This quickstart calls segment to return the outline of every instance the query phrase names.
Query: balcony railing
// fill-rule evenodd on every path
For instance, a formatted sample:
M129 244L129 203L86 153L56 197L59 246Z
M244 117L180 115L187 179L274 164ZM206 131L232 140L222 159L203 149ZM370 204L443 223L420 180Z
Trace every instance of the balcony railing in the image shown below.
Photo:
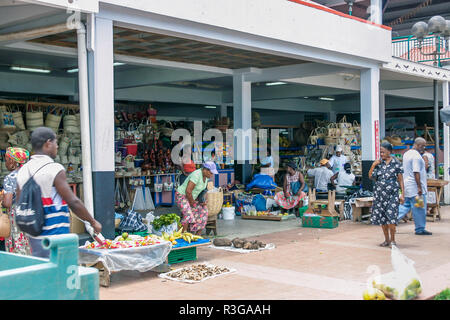
M432 65L434 60L432 55L426 55L422 54L419 48L419 43L416 38L412 36L406 37L398 37L392 39L392 55L396 57L411 61ZM436 48L434 37L430 36L425 38L422 43L422 53L432 53ZM443 61L446 61L450 60L450 51L445 55L437 55L438 66L441 67ZM444 39L440 38L437 45L439 51L443 51L445 47L444 46Z

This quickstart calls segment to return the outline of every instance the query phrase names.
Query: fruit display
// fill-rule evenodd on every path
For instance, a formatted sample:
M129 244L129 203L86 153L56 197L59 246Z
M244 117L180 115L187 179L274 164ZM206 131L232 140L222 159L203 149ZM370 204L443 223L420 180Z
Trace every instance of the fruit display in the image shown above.
M137 236L132 238L134 239L129 238L128 234L122 234L122 236L116 240L107 240L101 245L95 241L91 243L87 242L82 248L91 249L116 249L133 248L138 247L149 246L161 243L161 239L153 235L151 235L144 237ZM126 235L126 237L123 236Z
M277 211L278 212L264 211L250 211L246 214L249 216L277 216L281 217L283 216L287 216L290 214L286 213L280 213Z
M374 288L370 288L363 291L363 299L366 300L386 300L386 296L385 295L381 290Z
M416 298L422 291L421 284L419 280L414 278L407 282L403 281L397 277L394 273L388 273L373 281L373 287L382 291L385 295L387 297L391 299L404 300L410 300Z
M189 243L194 242L200 239L204 238L198 235L193 235L192 233L186 232L182 233L182 227L181 229L177 231L172 234L169 234L165 232L162 233L162 239L168 241L172 242L173 245L176 245L178 239L182 239Z

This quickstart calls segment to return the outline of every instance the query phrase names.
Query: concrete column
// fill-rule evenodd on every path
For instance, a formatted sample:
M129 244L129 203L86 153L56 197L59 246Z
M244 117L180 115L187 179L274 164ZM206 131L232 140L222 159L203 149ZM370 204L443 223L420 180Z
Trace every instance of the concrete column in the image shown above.
M92 157L93 185L95 218L102 224L103 228L102 234L107 238L111 239L114 238L115 229L114 222L114 174L115 170L114 155L114 90L113 49L113 25L111 20L99 18L94 18L89 23L95 24L87 29L92 39L95 39L95 46L88 52L88 66L90 111L91 121L90 125L91 129L91 143Z
M379 116L380 112L379 107L379 87L380 73L379 68L371 68L361 70L361 89L360 93L361 99L361 125L361 139L362 161L362 181L364 189L372 190L372 183L368 176L368 172L373 161L379 157L380 140L379 139Z
M370 9L369 15L370 13L370 21L374 22L374 23L382 25L381 24L383 23L382 12L383 11L382 0L371 0L369 9Z
M220 109L220 116L223 117L227 117L227 111L228 105L226 104L221 104Z
M450 165L450 150L449 146L450 140L450 133L449 126L443 123L444 152L444 180L449 181L450 179L449 171ZM443 102L443 107L450 106L449 93L449 82L445 80L442 84ZM448 185L444 187L444 200L445 204L450 204L450 188Z
M384 91L380 91L379 100L379 121L380 135L380 139L382 139L386 136L385 119L385 114L386 116L385 109L385 95Z
M243 72L233 75L233 106L234 128L234 144L234 157L236 172L236 179L243 183L248 183L251 177L251 166L250 162L252 158L252 137L251 126L252 122L251 115L251 82L245 81Z
M331 122L336 122L336 115L337 115L336 111L330 111L328 114L328 120Z

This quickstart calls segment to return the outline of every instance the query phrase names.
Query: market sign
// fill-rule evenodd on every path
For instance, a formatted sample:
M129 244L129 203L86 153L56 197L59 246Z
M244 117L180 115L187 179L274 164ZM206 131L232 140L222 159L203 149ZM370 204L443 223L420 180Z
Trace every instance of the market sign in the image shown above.
M99 9L99 5L98 0L22 0L25 2L40 5L44 5L54 7L61 8L73 11L79 11L87 13L98 13Z
M379 127L379 120L375 120L374 122L375 136L374 134L375 140L375 159L379 159L380 157L380 144Z

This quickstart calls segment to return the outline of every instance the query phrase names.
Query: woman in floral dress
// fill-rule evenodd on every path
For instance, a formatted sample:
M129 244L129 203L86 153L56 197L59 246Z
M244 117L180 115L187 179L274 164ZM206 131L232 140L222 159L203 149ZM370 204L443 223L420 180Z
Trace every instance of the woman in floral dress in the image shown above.
M305 191L304 193L306 183L305 185L303 174L296 170L297 168L296 164L291 162L287 166L287 172L284 179L283 187L283 191L276 193L274 199L279 206L283 209L283 211L291 209L297 207L302 199L306 196ZM292 190L294 186L297 190Z
M402 165L396 158L391 156L392 150L392 144L385 142L381 144L380 153L381 159L374 161L369 171L369 178L375 180L374 195L371 218L372 224L381 225L385 237L385 241L379 245L384 247L396 245L395 238L396 226L398 222L399 203L404 203L404 185L402 176L403 172ZM401 189L401 195L398 194Z
M6 167L11 173L5 177L3 185L4 191L2 203L2 207L7 209L9 212L9 217L11 228L10 237L5 240L6 251L12 253L27 255L31 255L31 249L27 237L18 228L14 221L15 209L15 202L17 182L16 180L17 174L21 166L29 160L29 153L27 150L20 148L10 148L7 149L5 158L6 160Z
M202 199L201 194L207 187L208 181L213 178L214 174L218 174L215 163L210 161L208 161L203 164L201 169L196 170L190 174L182 185L177 188L175 195L176 203L182 214L181 224L182 224L184 232L191 232L200 235L202 231L205 227L208 219L208 211L206 203L204 199Z

